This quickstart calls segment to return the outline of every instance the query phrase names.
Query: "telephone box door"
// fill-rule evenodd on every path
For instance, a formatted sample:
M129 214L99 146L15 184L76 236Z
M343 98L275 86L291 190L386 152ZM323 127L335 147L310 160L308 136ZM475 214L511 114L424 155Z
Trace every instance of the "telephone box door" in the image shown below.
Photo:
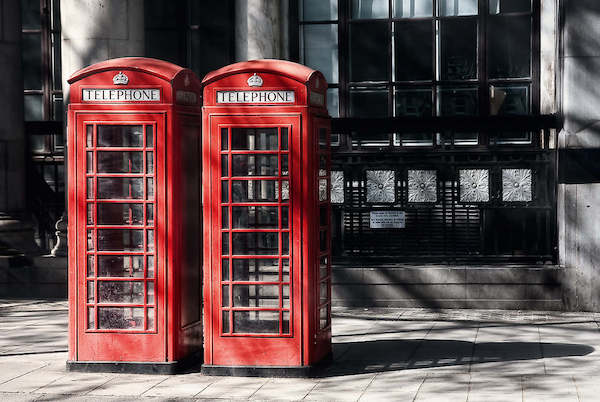
M219 155L219 161L211 160L211 210L213 224L210 230L213 244L219 247L212 262L210 299L212 312L212 331L211 365L301 365L301 317L300 258L295 232L299 230L301 223L298 211L300 201L291 202L293 192L301 185L299 172L294 169L299 166L300 132L300 117L296 115L271 117L243 116L234 117L210 116L211 133L207 135L213 157Z
M164 242L156 227L163 227L164 209L162 189L164 181L162 146L165 127L163 114L78 114L76 121L77 204L78 306L86 306L78 309L76 320L78 338L77 359L83 361L144 361L165 359L164 296L164 276L161 258Z

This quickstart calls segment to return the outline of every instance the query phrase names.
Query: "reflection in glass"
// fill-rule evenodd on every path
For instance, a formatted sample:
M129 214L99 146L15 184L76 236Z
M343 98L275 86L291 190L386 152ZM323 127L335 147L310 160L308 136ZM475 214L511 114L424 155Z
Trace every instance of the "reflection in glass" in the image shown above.
M395 89L396 107L396 116L410 116L415 117L432 116L432 92L430 88L425 88L421 89Z
M276 176L279 174L278 167L278 155L232 155L232 176Z
M143 225L143 204L121 203L97 203L98 225Z
M283 260L282 258L282 281L284 282L288 282L290 281L290 277L289 260L284 258Z
M146 129L146 147L153 147L153 126L147 126Z
M97 153L98 163L97 168L99 173L139 173L143 172L142 157L142 152L124 152L120 151L116 152L111 152L103 151Z
M140 281L98 281L98 295L99 303L119 303L144 304L144 282Z
M272 201L278 201L277 181L273 180L236 180L232 182L232 200L233 202Z
M98 255L98 277L144 277L143 256L137 256L139 255L132 256L110 255ZM150 260L148 265L149 277L153 276L153 259L152 261L152 275L150 275ZM154 257L148 256L149 259Z
M93 204L89 203L88 205L87 203L87 224L89 225L93 225L94 221L94 217Z
M153 152L146 152L146 173L148 174L152 174L154 171L154 165L153 156Z
M221 210L221 228L224 229L229 229L229 207L222 207Z
M441 21L441 76L443 80L463 80L476 78L477 74L477 22L475 18L463 19L457 20L453 19Z
M289 210L287 206L282 206L281 209L281 226L284 230L285 229L289 228Z
M288 143L289 141L288 136L289 136L287 127L283 127L279 130L281 130L281 150L288 150Z
M443 16L451 16L474 15L478 14L478 0L440 0L440 14Z
M93 172L93 152L86 152L86 172L91 173Z
M350 24L350 31L349 39L350 51L350 59L349 64L351 81L380 81L388 79L389 71L389 66L388 57L390 41L388 26L386 22L372 22L372 23Z
M233 261L233 281L251 281L274 282L279 282L279 263L277 259L236 259L231 260Z
M226 259L222 259L222 265L221 263L222 269L222 276L221 280L224 281L229 281L230 276L229 273L229 259L225 258Z
M227 181L222 181L221 184L221 202L225 203L229 202L229 182Z
M227 232L223 233L222 234L222 254L225 255L229 255L229 233Z
M235 206L232 207L233 227L235 229L252 229L256 228L263 229L277 229L279 224L278 217L278 207L274 206Z
M278 255L279 253L278 236L276 232L248 232L246 233L233 233L232 237L233 255Z
M279 313L275 311L233 311L233 333L279 333Z
M505 115L509 114L516 115L524 115L529 113L529 86L490 86L490 115Z
M25 94L24 99L24 121L39 121L43 120L43 102L42 95L32 94Z
M89 251L94 250L93 231L94 230L87 230L87 250Z
M327 108L330 116L334 118L339 117L339 88L327 88Z
M282 333L287 334L291 333L290 332L290 312L288 311L283 311L282 316Z
M288 156L287 154L283 154L282 156L281 154L281 175L283 176L287 176L289 175Z
M147 308L147 319L147 328L148 330L152 330L155 329L155 315L154 308Z
M144 330L144 308L126 307L98 307L98 329L131 329Z
M93 199L94 197L93 180L95 179L91 178L87 178L86 181L86 195L87 199Z
M149 304L154 304L155 297L154 286L154 282L147 282L147 288L146 303Z
M425 17L432 16L433 12L433 0L394 0L394 18L412 18Z
M233 285L233 307L279 307L279 285Z
M350 89L349 97L350 105L350 113L352 117L388 117L388 90L385 88L375 89Z
M42 39L40 33L24 33L22 36L21 56L22 60L23 79L24 89L42 89ZM39 17L39 3L38 5L38 19Z
M278 139L277 128L231 128L232 145L231 143L232 150L278 150Z
M155 230L147 230L147 251L153 251L155 246L154 231Z
M146 192L147 194L146 199L152 199L154 196L154 182L153 178L147 178L146 181Z
M282 255L289 255L289 246L290 248L289 239L289 232L282 232L281 235L281 239L282 243L281 247L282 249L281 251Z
M94 308L92 307L88 307L87 312L87 328L90 329L95 329L95 315Z
M99 125L97 128L97 147L143 147L143 131L142 126L118 125Z
M154 225L154 208L153 204L146 204L146 224L149 225Z
M404 81L431 80L434 74L433 51L434 42L433 31L433 26L431 21L428 20L424 21L409 21L397 22L395 26L395 53L396 81Z
M90 148L93 147L93 126L91 125L87 125L86 128L86 147Z
M223 177L227 177L228 175L228 155L222 155L221 158L221 176Z
M531 16L510 17L490 17L488 24L488 51L489 63L488 67L490 78L509 78L530 77L531 55Z
M529 12L531 9L531 0L489 0L489 10L490 14L500 14L518 12Z
M87 274L85 274L89 277L94 276L94 256L92 255L88 255L87 258Z
M87 302L89 303L93 303L95 298L94 286L94 282L92 281L88 281L87 284Z
M449 88L440 90L441 106L441 115L445 116L468 115L476 115L478 112L478 98L476 89L464 88L455 88L451 89Z
M143 230L125 229L100 229L97 231L98 235L98 250L107 251L143 251Z
M229 285L225 285L223 286L222 287L222 307L229 307Z
M150 256L147 256L147 277L149 278L153 278L154 276L155 267L154 264L154 256Z
M143 199L143 179L141 178L102 177L97 178L98 187L97 194L99 199Z
M303 64L322 72L329 83L334 83L339 81L338 70L338 29L337 24L320 24L316 25L302 25L304 39L303 44Z
M300 20L305 21L323 21L336 20L338 17L338 0L302 0L300 3Z
M230 326L229 311L223 311L222 314L222 332L225 333L229 333L230 331Z
M355 19L388 18L388 0L352 0L352 18Z
M227 150L228 148L228 129L226 128L221 128L221 150Z

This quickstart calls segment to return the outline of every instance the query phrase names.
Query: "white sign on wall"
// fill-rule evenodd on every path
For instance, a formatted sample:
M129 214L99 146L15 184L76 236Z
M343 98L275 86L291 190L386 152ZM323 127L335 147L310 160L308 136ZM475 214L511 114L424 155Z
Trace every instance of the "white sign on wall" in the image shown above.
M370 228L375 229L384 229L405 228L405 211L370 211Z
M278 90L258 90L256 91L217 91L217 103L259 103L257 104L266 103L295 103L295 95L294 91Z
M86 88L82 90L82 101L87 102L145 102L160 101L160 89L133 88L113 89L91 88Z

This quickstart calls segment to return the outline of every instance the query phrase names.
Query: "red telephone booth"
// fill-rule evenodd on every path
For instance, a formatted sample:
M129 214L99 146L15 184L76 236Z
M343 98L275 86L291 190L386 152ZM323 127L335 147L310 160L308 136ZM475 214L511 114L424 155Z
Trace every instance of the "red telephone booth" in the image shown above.
M68 118L69 234L69 292L70 328L68 368L72 370L103 371L172 372L202 351L201 295L201 218L200 214L201 140L201 85L193 72L170 63L146 58L121 58L98 63L77 72L70 78L70 101Z
M264 375L306 375L312 366L331 353L330 289L330 258L329 153L330 121L325 104L327 83L321 73L298 64L279 60L258 60L234 64L210 73L204 78L203 137L203 188L212 190L203 192L204 214L204 306L205 336L203 373L211 374Z

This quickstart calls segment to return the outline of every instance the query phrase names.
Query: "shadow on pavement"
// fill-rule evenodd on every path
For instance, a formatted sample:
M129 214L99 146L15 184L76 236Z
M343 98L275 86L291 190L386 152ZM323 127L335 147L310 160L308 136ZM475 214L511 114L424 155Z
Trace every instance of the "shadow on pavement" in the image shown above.
M315 374L319 377L323 377L381 372L402 370L423 369L486 363L503 362L507 363L547 358L584 356L596 351L593 347L582 344L526 342L488 342L476 343L465 341L447 340L380 340L359 342L333 343L333 361L328 365L323 367Z

